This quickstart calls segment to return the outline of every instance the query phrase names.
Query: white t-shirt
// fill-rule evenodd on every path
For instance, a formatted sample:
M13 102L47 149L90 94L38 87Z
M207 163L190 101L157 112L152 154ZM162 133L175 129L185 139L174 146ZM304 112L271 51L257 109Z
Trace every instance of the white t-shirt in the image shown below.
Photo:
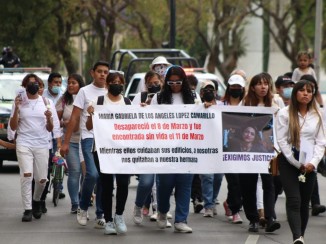
M180 92L178 93L172 93L172 98L173 104L184 104L182 96L182 93ZM155 94L152 99L151 104L151 105L155 105L160 104L157 101L157 94Z
M22 105L20 106L19 117L19 121L17 131L17 135L16 144L28 147L39 148L49 148L49 133L46 128L46 118L44 114L47 108L42 97L40 96L36 99L28 99L28 104ZM54 103L50 103L53 120L57 119L58 120L56 111L53 104ZM15 104L13 104L11 115L12 119L15 108Z
M125 105L125 103L124 99L122 95L120 95L120 100L119 100L115 102L109 99L109 98L106 94L104 97L104 105Z
M97 87L92 83L82 88L81 88L78 93L74 101L73 105L83 110L81 116L80 123L81 139L89 138L93 138L94 137L93 132L93 130L88 131L86 127L86 122L89 115L87 112L87 109L90 105L91 101L93 105L96 105L98 96L101 96L106 94L107 93L107 89L105 88L101 88Z
M60 92L55 96L54 96L50 93L48 89L44 89L43 96L44 97L48 98L50 100L54 103L55 106L58 100L59 100L62 95L61 89Z
M61 97L58 101L56 105L56 109L59 113L59 111L63 111L62 120L65 121L70 120L71 115L73 108L73 104L71 104L69 105L63 102L63 97ZM70 140L70 142L75 143L79 143L80 139L80 130L77 131L72 133ZM63 128L63 133L65 133L66 129L67 128ZM73 95L75 99L76 96L77 95Z

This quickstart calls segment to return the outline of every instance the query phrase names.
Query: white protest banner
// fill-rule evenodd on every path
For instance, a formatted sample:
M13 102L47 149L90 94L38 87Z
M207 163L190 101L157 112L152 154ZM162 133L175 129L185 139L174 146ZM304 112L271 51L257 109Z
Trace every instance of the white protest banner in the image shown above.
M101 172L105 173L130 174L155 173L267 173L268 162L273 155L273 151L269 149L273 147L273 114L276 109L254 107L212 106L206 110L203 105L154 105L143 107L137 105L123 106L95 106L93 121L95 143L100 163ZM241 131L243 125L253 129L246 134ZM243 143L240 139L236 140L236 136L250 143Z

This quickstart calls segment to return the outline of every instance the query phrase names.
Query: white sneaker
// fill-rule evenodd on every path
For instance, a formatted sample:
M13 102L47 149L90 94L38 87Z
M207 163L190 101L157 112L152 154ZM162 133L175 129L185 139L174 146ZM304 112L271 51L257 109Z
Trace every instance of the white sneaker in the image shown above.
M104 234L109 235L116 235L117 233L114 223L109 221L109 222L106 223L105 226Z
M141 224L143 220L143 216L142 209L141 207L137 207L135 204L134 209L133 216L133 220L135 224Z
M292 243L294 244L304 244L304 240L302 236L301 236Z
M162 229L166 228L167 224L167 214L158 213L157 218L157 224L160 229Z
M150 221L157 221L158 213L156 212L154 212L153 215L150 216Z
M104 229L106 224L106 223L104 218L98 219L96 217L95 221L94 228L99 229Z
M174 231L178 233L192 233L192 228L190 228L187 224L183 222L178 222L180 223L175 223L174 226L175 230Z
M213 209L209 208L205 208L205 211L203 215L205 217L213 217L214 216Z
M172 224L167 220L166 228L171 228L172 226Z
M118 233L122 234L127 232L127 227L124 220L123 215L118 215L116 214L114 218L114 225L115 223L117 233Z
M167 212L167 219L172 219L173 217L171 213L169 212Z
M87 225L87 212L89 211L85 210L79 209L77 211L77 221L80 225L85 226Z

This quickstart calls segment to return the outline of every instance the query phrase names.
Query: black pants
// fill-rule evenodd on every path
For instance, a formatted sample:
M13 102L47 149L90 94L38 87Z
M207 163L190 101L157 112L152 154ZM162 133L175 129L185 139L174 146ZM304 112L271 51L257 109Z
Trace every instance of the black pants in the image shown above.
M288 162L282 154L279 160L279 168L281 181L283 186L286 198L286 211L288 220L293 236L293 241L301 236L304 236L305 230L308 222L309 216L309 203L313 190L316 178L316 173L314 172L305 175L306 179L306 183L299 182L298 177L301 174L299 170Z
M201 180L199 176L199 174L195 174L193 178L192 184L191 195L192 201L195 202L195 200L199 200L197 201L202 202L202 193Z
M313 190L311 197L311 206L317 205L321 205L320 204L319 189L317 177L317 174L316 177L315 182Z
M247 218L251 223L259 221L259 216L257 208L257 199L256 194L257 186L258 174L239 174L239 178L241 186L241 192L244 210ZM263 190L264 209L265 217L267 220L275 218L275 213L274 209L275 205L275 192L274 188L273 179L270 174L261 174Z
M117 175L109 174L105 174L100 172L98 155L94 151L94 160L99 173L100 179L100 183L102 187L102 204L104 215L105 221L108 222L113 220L112 215L112 195L114 188L114 179L116 179L117 188L116 191L116 209L115 213L118 215L122 215L124 211L128 195L129 181L130 175L124 174L115 174Z
M239 178L239 174L225 174L225 177L227 181L227 187L228 191L227 196L227 202L229 207L232 212L233 215L239 212L242 204L241 194L241 190Z

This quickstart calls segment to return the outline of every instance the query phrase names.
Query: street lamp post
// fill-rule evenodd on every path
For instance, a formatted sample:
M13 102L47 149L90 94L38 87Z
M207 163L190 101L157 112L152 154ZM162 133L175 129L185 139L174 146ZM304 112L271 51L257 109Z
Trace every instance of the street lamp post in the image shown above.
M170 34L169 47L171 48L175 48L175 44L176 26L176 11L175 0L170 0Z

